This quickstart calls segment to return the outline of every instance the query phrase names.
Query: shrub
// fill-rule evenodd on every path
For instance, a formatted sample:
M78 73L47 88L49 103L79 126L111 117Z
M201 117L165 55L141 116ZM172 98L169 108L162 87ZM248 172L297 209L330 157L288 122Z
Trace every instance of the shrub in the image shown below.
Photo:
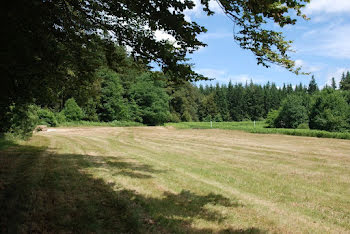
M315 96L311 107L310 116L310 128L329 131L343 131L350 128L349 124L350 114L350 108L343 94L330 89L326 89L322 91L322 92Z
M173 112L172 114L171 112L170 122L178 123L182 121L181 120L179 116L180 115L175 112Z
M39 120L39 124L46 125L53 127L57 126L58 122L57 123L56 117L54 113L48 109L44 109L38 108L37 113Z
M181 118L182 121L187 122L192 122L192 117L188 111L186 110L185 110L182 115Z
M97 100L92 99L94 98L89 98L89 99L85 105L83 109L84 114L84 120L91 121L98 121L97 106Z
M282 103L279 112L278 116L275 121L274 126L278 128L297 128L299 125L308 121L308 114L307 109L303 104L303 100L300 96L296 95L290 95L286 97L286 98Z
M275 123L279 115L279 111L277 110L271 110L268 114L265 122L267 126L268 127L270 128L274 128L276 124Z
M307 123L302 123L298 125L297 129L309 129L309 124Z
M204 117L202 121L205 122L209 122L213 120L212 116L211 115L207 115L205 118Z
M66 118L63 112L63 111L59 112L56 112L55 115L58 125L59 124L66 122Z
M37 108L36 106L32 105L15 105L11 106L9 115L11 115L10 122L10 126L8 130L8 133L16 137L25 138L23 139L30 137L32 134L32 132L38 123Z
M214 120L216 122L223 122L223 119L220 113L219 113L215 115Z
M79 107L74 98L71 98L66 101L63 111L65 117L67 121L78 121L82 119L84 115L82 109Z

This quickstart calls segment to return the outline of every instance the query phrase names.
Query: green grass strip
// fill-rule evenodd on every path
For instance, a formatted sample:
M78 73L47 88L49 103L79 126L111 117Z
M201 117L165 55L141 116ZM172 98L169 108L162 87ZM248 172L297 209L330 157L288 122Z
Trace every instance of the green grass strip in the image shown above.
M141 123L128 121L119 121L105 122L101 122L83 121L77 121L73 122L69 122L61 123L58 125L61 127L74 127L85 126L89 126L93 127L96 126L115 127L124 127L141 126L145 126Z
M250 121L244 121L242 122L212 122L212 128L210 122L191 122L171 123L167 123L166 126L172 126L176 128L183 129L209 129L211 128L218 129L239 130L251 133L268 134L278 134L300 136L326 138L346 139L350 140L350 132L331 132L318 130L302 129L295 129L273 128L265 128L265 121L256 121L255 125L254 127L254 122Z

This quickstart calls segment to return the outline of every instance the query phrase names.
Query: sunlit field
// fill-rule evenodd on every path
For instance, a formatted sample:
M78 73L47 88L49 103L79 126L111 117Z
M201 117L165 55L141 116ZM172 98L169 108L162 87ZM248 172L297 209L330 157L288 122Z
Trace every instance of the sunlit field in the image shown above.
M1 233L51 232L73 233L247 233L350 233L350 142L346 140L266 134L255 134L239 131L216 129L179 129L169 127L134 127L124 128L102 127L72 127L50 129L46 132L35 133L31 140L13 145L3 142L7 148L0 151L0 187Z

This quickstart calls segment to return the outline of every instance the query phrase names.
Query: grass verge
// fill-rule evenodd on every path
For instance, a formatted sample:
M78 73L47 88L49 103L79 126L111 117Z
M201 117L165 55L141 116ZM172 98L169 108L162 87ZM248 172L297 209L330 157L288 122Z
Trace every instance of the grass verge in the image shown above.
M82 126L101 127L129 127L144 126L143 124L138 122L124 121L102 122L84 121L77 121L73 122L68 122L60 123L59 126L62 127L77 127Z
M346 139L350 140L350 132L331 132L318 130L302 129L295 129L273 128L265 128L265 121L256 121L255 127L253 121L244 121L242 122L212 122L212 128L210 122L191 122L171 123L167 123L166 126L172 126L176 128L183 129L211 129L209 128L219 129L240 130L251 133L270 134L282 134L287 135L302 136L323 138L327 138Z

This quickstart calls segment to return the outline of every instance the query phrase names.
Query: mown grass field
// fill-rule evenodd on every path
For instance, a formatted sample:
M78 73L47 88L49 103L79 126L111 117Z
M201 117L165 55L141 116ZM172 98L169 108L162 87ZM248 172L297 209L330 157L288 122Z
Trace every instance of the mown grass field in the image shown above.
M350 144L348 140L311 138L281 135L255 134L239 131L212 129L176 129L172 127L136 127L122 128L100 127L57 128L52 131L36 133L29 141L13 145L3 142L8 148L0 150L0 232L5 233L51 232L56 233L350 233Z
M191 122L171 123L167 123L166 126L172 126L176 128L183 129L210 129L212 128L217 129L221 129L240 130L252 133L269 134L278 134L298 136L303 136L323 138L327 138L346 139L350 140L350 132L331 132L318 130L302 129L296 129L274 128L265 128L266 125L264 121L256 121L255 126L253 121L243 121L241 122L212 122L212 126L210 122Z

